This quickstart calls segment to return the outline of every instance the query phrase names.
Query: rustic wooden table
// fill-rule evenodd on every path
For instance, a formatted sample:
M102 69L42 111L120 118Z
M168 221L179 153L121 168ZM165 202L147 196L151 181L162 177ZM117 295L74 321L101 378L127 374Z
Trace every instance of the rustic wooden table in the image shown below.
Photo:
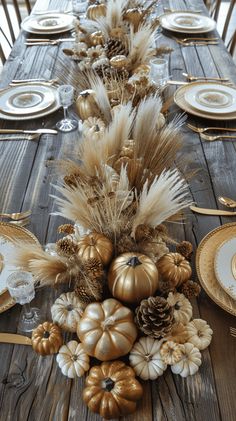
M221 309L202 291L200 297L194 304L194 317L201 317L209 322L214 331L213 339L209 348L202 353L203 363L196 375L185 379L171 374L169 369L156 381L144 383L144 396L135 414L122 420L145 421L180 421L185 420L234 421L236 414L236 340L229 335L229 326L236 326L236 319ZM33 352L30 347L0 344L0 421L63 421L93 421L101 419L88 411L81 398L84 379L70 380L62 375L53 356L45 358L40 357ZM54 203L50 195L53 191L52 182L52 171L48 163L67 151L73 150L73 146L78 140L77 132L72 134L43 135L38 142L22 141L0 142L0 209L9 212L32 209L32 219L29 228L38 238L42 244L56 240L56 227L61 223L61 219L50 214L54 209ZM184 147L181 153L189 161L186 170L198 170L190 182L190 191L194 200L199 206L217 208L217 195L222 194L236 198L236 158L235 143L230 141L202 142L198 136L183 126ZM182 71L200 75L228 76L236 84L236 68L223 45L182 48L164 31L157 43L173 46L170 65L174 80L183 80ZM25 48L24 42L26 33L21 33L5 66L0 85L5 86L13 78L40 77L53 77L58 56L63 56L62 48L66 45ZM224 218L193 215L189 211L185 224L179 225L175 231L176 239L188 239L196 246L210 230L228 222L234 222L234 218ZM59 111L40 120L21 123L0 120L0 128L37 128L43 126L52 128L63 114ZM17 328L21 307L17 305L0 315L0 332L17 332ZM34 304L42 309L45 319L50 319L50 306L59 292L47 289L37 292ZM185 9L189 6L205 10L201 0L174 0L169 3L165 0L163 3L177 9ZM49 8L63 10L63 6L67 5L67 0L48 0ZM170 114L171 119L179 109L173 105ZM189 116L189 121L196 123L201 120Z

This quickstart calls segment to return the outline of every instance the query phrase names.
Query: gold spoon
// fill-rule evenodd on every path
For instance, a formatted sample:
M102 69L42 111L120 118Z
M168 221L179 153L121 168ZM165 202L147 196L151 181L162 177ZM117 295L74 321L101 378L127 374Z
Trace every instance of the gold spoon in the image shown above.
M236 201L230 198L222 196L219 196L218 199L219 202L227 207L231 208L235 208L236 206Z

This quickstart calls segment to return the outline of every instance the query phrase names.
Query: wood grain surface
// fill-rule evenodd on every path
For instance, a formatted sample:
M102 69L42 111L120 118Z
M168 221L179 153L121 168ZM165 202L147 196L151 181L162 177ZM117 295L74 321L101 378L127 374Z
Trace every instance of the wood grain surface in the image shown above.
M232 421L236 420L236 341L229 333L229 326L236 326L236 319L221 309L202 291L198 300L193 302L194 317L201 317L208 321L214 332L212 343L208 349L202 352L203 363L196 375L183 379L179 376L173 375L169 369L157 381L143 382L144 396L135 414L122 418L122 421ZM68 379L62 375L54 356L42 357L37 355L27 346L0 344L0 421L100 421L100 417L89 412L82 401L82 393L85 378L73 380ZM55 179L49 163L64 154L66 150L73 154L73 146L79 141L77 132L68 134L42 135L39 142L21 141L0 142L0 211L11 212L32 209L32 216L29 228L37 237L42 244L56 241L56 227L63 221L52 213L55 209L52 196ZM202 141L199 136L184 125L182 129L183 147L178 160L187 162L182 170L187 175L191 169L195 175L189 181L190 194L197 205L203 207L221 208L217 200L218 194L236 198L236 142L221 141L209 143ZM181 47L171 37L171 33L163 31L156 43L170 46L174 49L170 59L171 74L175 80L184 80L182 72L200 75L229 77L236 84L236 68L222 42L215 46L191 47ZM22 32L19 37L5 66L1 78L0 87L6 86L13 78L43 77L50 78L54 76L58 56L63 57L62 46L26 47L24 41L27 34ZM235 217L225 218L198 215L187 211L184 224L169 228L177 240L185 239L191 241L196 248L200 241L208 232L222 224L235 221ZM62 115L61 110L44 118L26 122L11 122L0 120L0 128L36 128L45 127L52 128ZM50 318L50 306L61 291L46 289L37 292L33 304L41 308L45 320ZM18 321L21 307L17 305L0 315L0 332L17 332ZM201 0L163 0L163 5L178 9L201 9L207 12ZM68 0L38 0L36 7L42 9L64 10L70 6ZM188 116L189 123L209 125L209 121ZM169 114L170 119L182 111L172 104ZM171 96L176 88L169 86L167 96ZM68 340L72 337L67 334L64 339Z

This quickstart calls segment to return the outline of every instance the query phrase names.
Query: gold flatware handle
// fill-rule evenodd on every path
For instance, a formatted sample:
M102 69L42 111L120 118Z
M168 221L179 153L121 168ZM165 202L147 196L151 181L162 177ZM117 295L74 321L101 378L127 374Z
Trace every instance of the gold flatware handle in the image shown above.
M190 206L190 209L194 212L201 214L208 215L225 216L236 216L236 212L231 211L227 211L216 209L201 208L199 207L194 206Z
M21 335L9 333L0 333L0 342L3 343L19 344L26 345L32 345L32 343L31 338Z

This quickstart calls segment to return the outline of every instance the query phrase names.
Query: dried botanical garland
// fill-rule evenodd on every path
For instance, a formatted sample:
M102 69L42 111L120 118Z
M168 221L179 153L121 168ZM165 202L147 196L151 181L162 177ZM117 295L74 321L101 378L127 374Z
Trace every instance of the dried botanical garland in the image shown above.
M57 361L63 374L71 378L82 376L89 368L89 355L104 362L90 369L83 395L83 399L91 410L108 419L128 414L136 410L136 402L142 395L142 388L135 375L145 380L158 378L170 366L173 373L186 377L195 374L201 365L201 353L211 342L212 330L204 320L192 319L193 309L189 300L199 294L200 286L192 280L191 258L193 249L189 242L176 243L168 234L166 222L181 218L180 212L190 204L187 184L176 168L176 157L182 143L178 132L181 122L177 119L168 124L161 112L162 104L158 94L147 78L148 62L156 53L151 40L157 22L150 23L149 17L152 5L137 0L109 0L105 2L91 2L87 14L92 20L78 24L76 42L73 51L65 51L79 61L78 75L69 76L69 83L76 85L81 77L84 92L78 94L77 107L80 116L83 120L83 137L73 161L60 161L58 165L62 178L56 198L58 213L73 222L59 226L58 233L63 236L56 243L57 254L49 255L38 246L20 245L16 260L17 265L32 273L41 286L67 284L70 291L57 299L52 308L53 324L46 322L33 333L33 345L35 350L42 355L58 352ZM63 345L59 328L77 333L78 339ZM114 406L112 395L117 389L122 405ZM118 359L129 354L130 367ZM94 389L98 390L102 399L96 400ZM94 72L82 73L91 64ZM169 252L169 244L177 246L175 251ZM130 394L130 390L135 390L135 396ZM50 337L50 342L45 335L45 331Z

